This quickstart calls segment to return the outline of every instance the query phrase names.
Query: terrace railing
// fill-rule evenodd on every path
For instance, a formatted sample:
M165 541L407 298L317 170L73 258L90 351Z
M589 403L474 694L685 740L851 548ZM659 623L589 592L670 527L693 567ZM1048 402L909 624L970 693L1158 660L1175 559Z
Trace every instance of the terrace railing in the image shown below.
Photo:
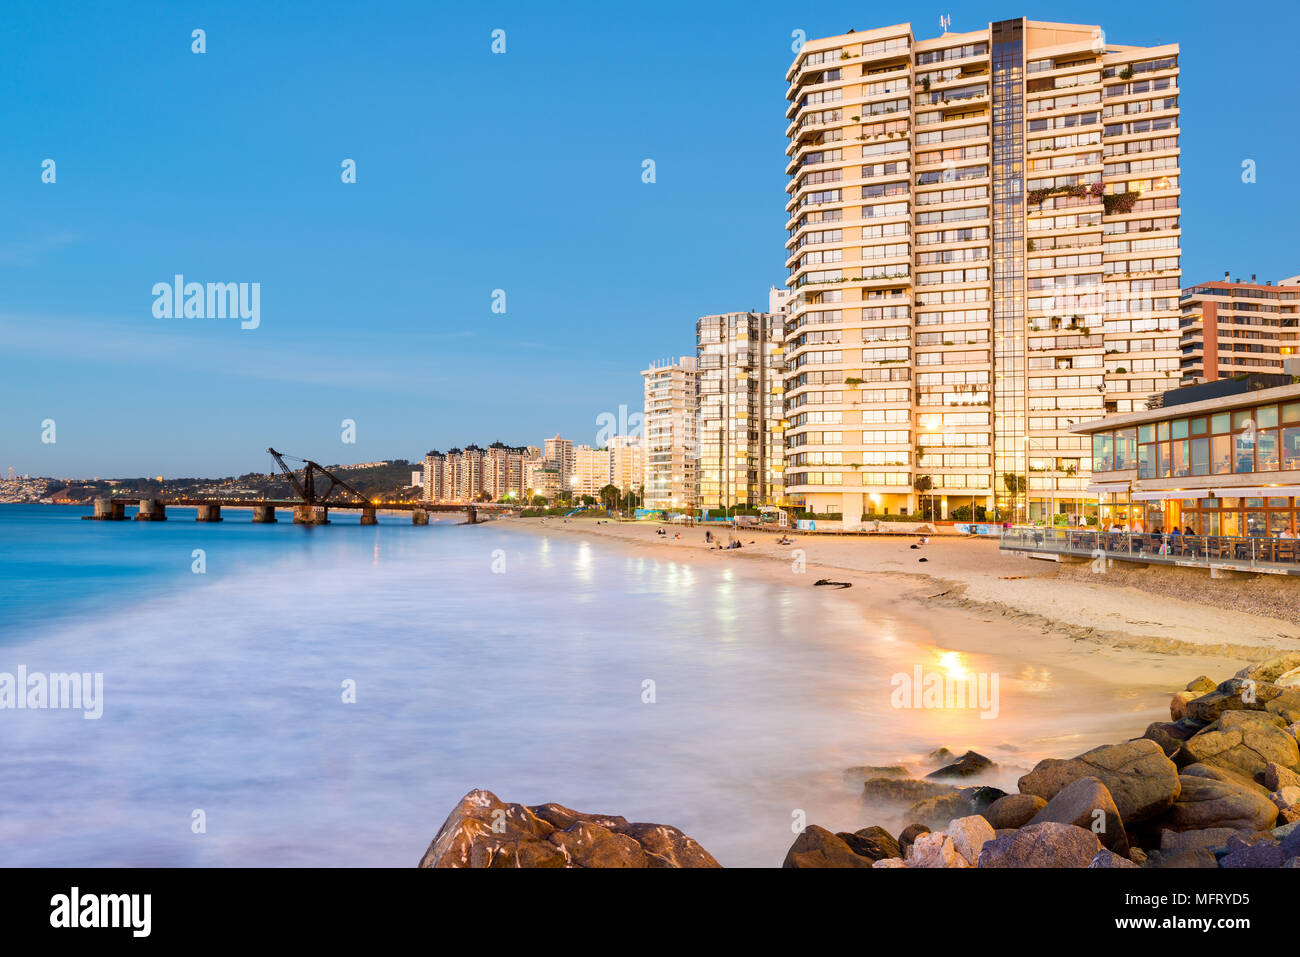
M1273 573L1300 574L1300 543L1297 539L1265 536L1177 535L1158 533L1120 532L1023 526L1002 529L999 546L1003 550L1048 554L1105 560L1109 559L1135 562L1235 569Z

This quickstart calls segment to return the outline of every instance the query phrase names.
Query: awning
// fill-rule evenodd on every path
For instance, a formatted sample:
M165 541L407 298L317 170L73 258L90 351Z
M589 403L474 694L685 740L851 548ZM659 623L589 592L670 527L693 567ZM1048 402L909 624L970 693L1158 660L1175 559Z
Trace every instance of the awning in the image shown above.
M1196 499L1214 497L1222 498L1261 497L1300 497L1300 485L1286 485L1284 486L1244 486L1233 488L1222 487L1173 490L1146 490L1134 491L1130 496L1132 500L1138 501L1184 499Z
M1190 499L1197 499L1203 497L1207 497L1211 494L1210 490L1202 489L1192 489L1190 490L1164 490L1136 491L1131 494L1130 498L1135 501Z
M1120 483L1111 483L1093 484L1086 487L1085 492L1092 494L1106 494L1124 492L1129 491L1130 485L1127 481Z

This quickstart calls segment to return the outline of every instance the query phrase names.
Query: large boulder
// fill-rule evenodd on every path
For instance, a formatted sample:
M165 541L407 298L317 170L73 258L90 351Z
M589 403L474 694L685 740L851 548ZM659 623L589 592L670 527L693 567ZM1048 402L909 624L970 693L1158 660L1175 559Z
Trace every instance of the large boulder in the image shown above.
M1033 794L1011 794L998 799L982 812L984 816L995 830L1012 829L1018 828L1028 823L1048 802L1043 798Z
M1271 723L1272 716L1262 713L1251 713L1259 716L1246 717L1242 715L1224 714L1219 723L1219 730L1203 732L1194 736L1182 745L1183 750L1192 761L1223 768L1253 779L1258 775L1262 775L1271 762L1293 770L1300 764L1300 751L1294 738L1285 731Z
M856 854L841 837L815 825L808 825L797 837L788 851L783 863L783 868L805 869L816 868L871 868L875 859Z
M1288 652L1255 664L1244 667L1234 676L1239 679L1249 679L1259 682L1266 682L1283 686L1300 686L1300 652ZM1284 676L1288 681L1281 681ZM1290 680L1294 675L1294 681Z
M1195 733L1196 729L1187 724L1180 721L1171 722L1155 722L1149 725L1144 733L1143 738L1154 741L1160 746L1166 755L1172 758Z
M1177 799L1160 821L1161 826L1176 831L1209 828L1229 828L1256 831L1271 828L1278 815L1278 809L1266 796L1231 779L1218 779L1185 773L1180 776L1181 788Z
M1112 797L1121 819L1126 823L1145 821L1159 816L1171 806L1179 794L1178 770L1155 741L1137 739L1119 744L1102 746L1070 759L1049 759L1042 761L1018 782L1020 792L1037 795L1049 801L1068 785L1081 777L1095 777L1104 785Z
M1110 793L1099 779L1090 776L1077 779L1058 792L1030 821L1030 825L1049 822L1075 825L1095 833L1103 846L1119 855L1128 855L1129 845L1123 822Z
M863 784L863 799L870 804L913 804L920 801L956 791L955 786L936 781L907 779L899 779L891 777L877 777L866 780Z
M972 866L977 864L980 852L986 843L996 838L995 830L982 815L972 815L951 821L946 831L953 842L956 852Z
M717 861L696 842L676 828L659 824L631 823L618 816L581 813L555 803L531 807L503 802L490 791L477 789L466 794L448 816L419 863L420 868L579 867L719 867Z
M1263 778L1263 785L1270 791L1276 791L1285 787L1300 787L1300 773L1284 767L1271 761L1264 769Z
M838 831L836 835L856 854L874 861L886 858L903 856L898 843L887 831L877 826L873 826L851 833Z
M975 775L992 768L994 764L990 759L973 751L968 750L960 759L926 775L927 779L946 779L967 777Z
M913 868L968 868L973 865L958 852L951 836L943 831L922 834L908 847L906 865Z
M1005 794L998 789L989 787L968 787L921 801L908 808L904 815L904 822L923 824L932 829L946 828L949 822L957 818L980 813Z
M1212 849L1225 846L1230 838L1248 833L1237 829L1220 827L1186 831L1162 830L1160 837L1160 850L1168 854L1174 854L1185 850L1199 848Z
M1233 678L1219 684L1216 689L1189 702L1185 705L1187 716L1206 722L1215 721L1223 712L1231 710L1266 710L1266 705L1274 698L1284 693L1282 689L1268 683L1251 678Z
M1094 857L1088 866L1092 868L1135 868L1139 866L1128 858L1123 857L1103 848Z
M1102 848L1098 839L1091 831L1068 824L1046 822L1026 826L1018 830L985 843L978 859L978 866L982 868L1055 868L1072 867L1087 868Z

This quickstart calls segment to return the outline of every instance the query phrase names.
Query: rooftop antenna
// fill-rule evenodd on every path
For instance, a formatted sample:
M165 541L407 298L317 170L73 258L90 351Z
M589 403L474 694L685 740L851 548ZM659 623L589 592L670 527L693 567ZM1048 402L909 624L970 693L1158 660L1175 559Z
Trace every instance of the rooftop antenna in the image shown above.
M946 14L940 17L940 23L942 31L946 34L951 22L951 16Z

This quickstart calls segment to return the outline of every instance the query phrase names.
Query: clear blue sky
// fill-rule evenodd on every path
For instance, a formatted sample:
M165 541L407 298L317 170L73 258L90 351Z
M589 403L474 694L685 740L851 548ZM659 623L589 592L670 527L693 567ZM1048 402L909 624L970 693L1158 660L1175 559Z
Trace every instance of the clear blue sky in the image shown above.
M1251 273L1274 279L1300 273L1294 238L1298 218L1295 5L1128 2L891 4L754 2L729 4L115 3L9 5L0 37L0 211L0 409L0 466L41 475L212 475L270 468L267 445L328 462L421 456L427 449L474 442L538 443L558 431L582 443L595 440L597 414L641 407L640 369L653 359L692 352L697 315L765 306L768 286L783 281L784 91L794 29L811 38L910 20L919 39L937 35L943 11L958 32L1011 16L1103 25L1111 43L1182 43L1184 282ZM261 282L261 328L245 331L233 320L155 319L151 287L179 272L189 280ZM340 444L342 419L356 420L357 444ZM339 182L344 158L357 161L357 184ZM1257 184L1241 183L1241 161L1257 161ZM206 30L207 53L191 53L192 29ZM505 29L507 53L492 54L490 32ZM41 183L43 159L56 160L57 183ZM491 292L506 290L506 315L491 312ZM56 443L41 443L42 420L56 420ZM657 183L641 183L644 158L656 161Z

